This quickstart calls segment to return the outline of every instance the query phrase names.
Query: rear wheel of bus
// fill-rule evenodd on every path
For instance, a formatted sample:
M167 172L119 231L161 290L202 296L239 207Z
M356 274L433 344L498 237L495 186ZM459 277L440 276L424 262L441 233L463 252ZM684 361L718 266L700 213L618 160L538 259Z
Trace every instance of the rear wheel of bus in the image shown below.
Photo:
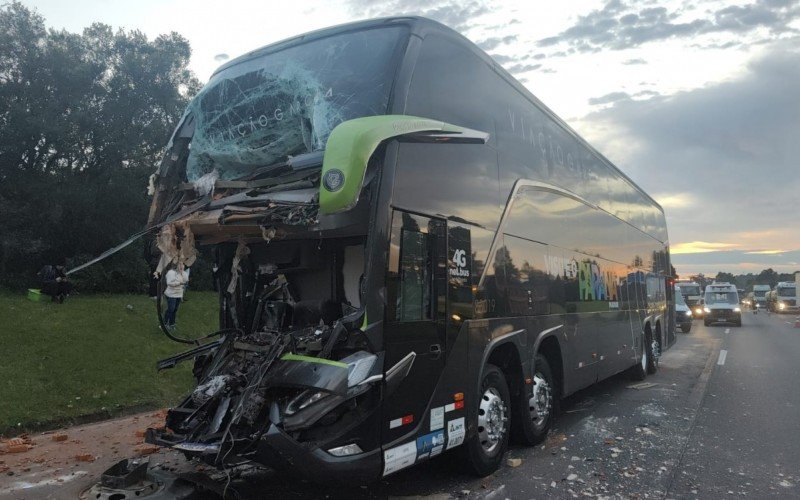
M541 443L546 437L551 427L557 411L558 399L558 387L552 374L549 364L544 356L537 354L534 361L535 372L532 381L533 385L531 398L523 393L521 402L513 408L518 412L514 418L515 426L513 430L515 439L519 444L534 445Z
M498 469L508 445L510 425L510 413L511 407L509 390L505 377L500 369L494 365L488 364L485 369L479 392L479 398L477 404L476 421L472 423L477 432L465 442L462 452L466 468L471 472L482 477L490 474Z

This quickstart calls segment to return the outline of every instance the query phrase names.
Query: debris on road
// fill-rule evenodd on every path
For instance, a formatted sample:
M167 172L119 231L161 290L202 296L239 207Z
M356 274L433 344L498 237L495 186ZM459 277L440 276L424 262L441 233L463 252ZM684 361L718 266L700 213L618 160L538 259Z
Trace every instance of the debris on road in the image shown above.
M75 456L75 460L79 461L80 462L94 462L96 458L91 454L87 453L83 453Z
M1 450L6 453L23 453L28 451L33 447L33 443L30 438L26 434L16 438L12 438L4 442Z
M522 463L522 459L518 458L509 458L506 460L506 464L510 467L515 468L521 465Z
M56 433L51 436L52 441L57 442L63 442L68 440L68 435L64 433Z
M135 447L134 452L139 456L149 455L159 452L159 446L147 445L140 445Z
M642 390L654 387L658 385L657 383L647 382L643 382L635 384L628 386L629 390L630 389Z

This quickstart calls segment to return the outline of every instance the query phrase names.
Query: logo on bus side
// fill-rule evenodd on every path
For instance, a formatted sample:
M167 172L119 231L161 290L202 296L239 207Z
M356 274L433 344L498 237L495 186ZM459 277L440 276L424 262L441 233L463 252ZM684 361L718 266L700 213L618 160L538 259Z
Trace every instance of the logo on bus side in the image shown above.
M331 169L326 172L323 179L323 185L325 189L331 192L335 192L342 188L344 184L345 180L345 175L341 170L337 169Z
M456 267L449 270L450 276L461 278L465 278L470 276L470 272L467 268L467 260L466 251L462 249L455 249L453 257L453 263Z

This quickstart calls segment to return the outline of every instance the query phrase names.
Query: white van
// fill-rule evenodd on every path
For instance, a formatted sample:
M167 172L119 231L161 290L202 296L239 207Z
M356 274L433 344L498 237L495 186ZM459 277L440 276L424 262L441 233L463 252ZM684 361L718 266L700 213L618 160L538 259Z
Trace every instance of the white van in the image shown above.
M741 327L741 311L738 294L736 286L725 282L714 282L706 287L704 295L704 325L708 326L713 323L718 322L732 323L736 326Z

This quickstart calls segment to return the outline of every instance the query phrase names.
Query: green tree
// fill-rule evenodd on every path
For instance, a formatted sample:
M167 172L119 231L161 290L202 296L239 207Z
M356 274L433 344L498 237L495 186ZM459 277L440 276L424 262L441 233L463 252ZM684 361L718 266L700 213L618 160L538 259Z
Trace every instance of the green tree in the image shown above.
M736 280L735 276L731 273L723 272L718 272L714 280L718 282L725 282L733 284L735 284Z
M64 258L76 259L101 252L142 227L146 220L148 201L145 191L148 177L155 169L161 152L189 100L199 89L200 83L187 68L191 52L188 42L175 32L149 41L140 31L113 31L108 25L94 24L79 34L47 29L41 16L18 2L0 5L0 214L0 285L13 286L31 285L35 271L43 264ZM126 290L135 286L130 283L121 286Z
M756 278L756 283L759 284L769 285L773 289L780 279L778 273L771 268L769 268L762 271Z

